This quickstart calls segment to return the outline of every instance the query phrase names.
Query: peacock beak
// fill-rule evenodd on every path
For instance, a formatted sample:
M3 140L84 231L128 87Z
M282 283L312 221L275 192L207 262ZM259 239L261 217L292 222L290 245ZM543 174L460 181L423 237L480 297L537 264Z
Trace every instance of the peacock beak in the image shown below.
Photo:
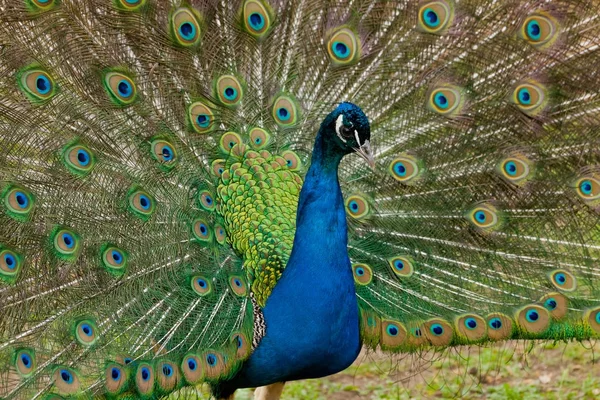
M372 170L375 170L375 162L373 154L371 149L369 140L366 140L365 143L360 146L360 148L356 149L355 150L358 155L366 161Z

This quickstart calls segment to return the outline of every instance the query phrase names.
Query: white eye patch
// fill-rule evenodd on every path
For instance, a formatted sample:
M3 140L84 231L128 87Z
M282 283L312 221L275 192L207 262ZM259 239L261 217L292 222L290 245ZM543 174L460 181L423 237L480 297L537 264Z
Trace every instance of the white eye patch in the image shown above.
M357 143L359 147L362 147L362 145L359 138L359 134L358 134L357 130L354 131L355 135L355 138Z
M336 128L335 126L337 136L338 136L342 142L346 143L346 141L341 134L341 129L343 125L343 118L344 118L343 114L341 114L337 117L336 122Z

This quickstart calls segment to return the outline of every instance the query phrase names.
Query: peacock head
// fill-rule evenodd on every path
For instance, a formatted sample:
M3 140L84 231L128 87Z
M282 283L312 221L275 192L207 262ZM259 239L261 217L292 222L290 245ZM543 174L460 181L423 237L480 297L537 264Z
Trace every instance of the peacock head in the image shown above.
M327 139L333 141L336 146L345 154L349 154L355 152L361 157L366 160L370 167L374 168L375 164L370 144L370 127L368 119L361 109L357 106L348 102L343 102L324 120L325 130L329 137Z

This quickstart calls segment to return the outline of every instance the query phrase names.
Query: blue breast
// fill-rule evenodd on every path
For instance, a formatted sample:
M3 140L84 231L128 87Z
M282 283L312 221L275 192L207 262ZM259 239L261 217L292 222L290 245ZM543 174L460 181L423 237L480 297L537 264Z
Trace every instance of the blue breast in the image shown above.
M350 262L347 252L347 227L342 195L337 178L337 159L333 168L324 168L319 159L314 158L300 195L295 239L291 256L284 272L269 298L263 311L267 327L265 336L232 384L239 387L260 386L276 382L325 376L347 368L356 358L360 349L358 308Z

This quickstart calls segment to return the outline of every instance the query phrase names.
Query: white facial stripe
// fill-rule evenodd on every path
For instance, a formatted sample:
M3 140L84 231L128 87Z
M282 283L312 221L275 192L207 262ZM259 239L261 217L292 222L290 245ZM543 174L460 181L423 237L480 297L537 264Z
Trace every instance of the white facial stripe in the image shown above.
M343 125L343 118L344 118L343 114L340 114L336 120L336 133L339 138L345 143L346 143L346 141L342 136L340 132L341 128Z
M355 131L355 138L357 143L359 147L362 147L362 145L359 138L359 135L356 129Z

